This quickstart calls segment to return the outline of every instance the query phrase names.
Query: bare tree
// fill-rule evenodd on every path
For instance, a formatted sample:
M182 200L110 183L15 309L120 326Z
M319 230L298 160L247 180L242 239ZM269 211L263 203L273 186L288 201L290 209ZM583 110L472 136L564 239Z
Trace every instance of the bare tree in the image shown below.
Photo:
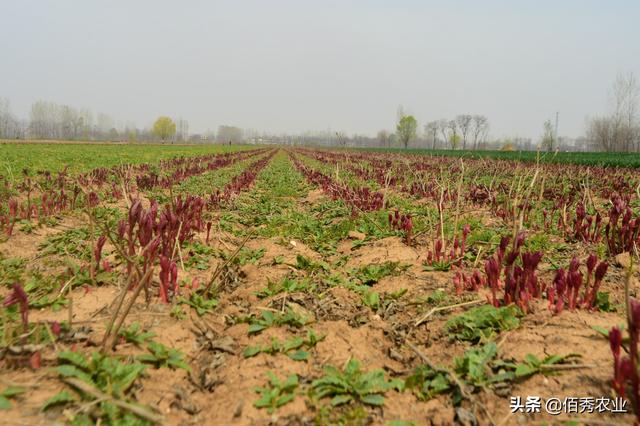
M608 117L594 117L596 118L589 119L587 125L587 139L596 147L607 152L613 151L613 133L612 128L613 121Z
M640 89L636 77L632 72L627 74L619 74L617 77L613 87L614 105L614 111L613 116L615 127L616 144L618 150L630 152L636 148L636 144L634 138L634 131L638 118L637 114L640 95Z
M347 142L348 138L345 132L339 131L340 132L335 132L336 139L338 143L339 146L346 147Z
M461 114L456 117L455 120L458 127L462 136L463 149L466 149L467 140L467 136L471 128L473 117L467 114Z
M455 119L451 120L449 120L447 126L449 130L449 136L448 140L449 140L454 150L457 148L457 144L459 140L458 133L458 128L457 123Z
M432 150L436 150L437 134L440 128L440 122L436 120L427 123L424 128L425 134L426 135L430 135L432 139Z
M549 152L553 151L557 146L554 129L551 120L545 120L543 128L543 134L541 140L541 147Z
M473 141L473 149L476 150L478 146L478 142L485 137L489 127L489 123L487 117L480 115L473 115L473 127L472 131Z
M640 107L640 87L634 73L618 75L613 85L611 97L612 106L611 113L607 116L596 117L587 121L587 134L591 144L605 151L640 151L640 121L638 115L638 111Z
M12 114L9 101L4 98L0 98L0 139L14 139L20 137L22 132L21 125L17 118Z
M448 129L449 121L446 119L440 119L438 122L438 127L443 139L443 143L446 144L446 143L449 139L447 131Z

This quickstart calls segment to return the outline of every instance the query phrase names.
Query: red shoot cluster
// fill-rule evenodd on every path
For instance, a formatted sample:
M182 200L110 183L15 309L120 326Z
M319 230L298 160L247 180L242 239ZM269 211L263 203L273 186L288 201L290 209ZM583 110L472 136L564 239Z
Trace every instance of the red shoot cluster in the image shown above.
M636 416L635 425L640 425L640 377L638 373L638 346L640 334L640 302L632 298L629 302L628 329L629 337L628 356L622 356L623 340L622 331L617 327L613 327L609 332L609 339L614 361L614 374L612 386L618 395L624 398L626 394L626 387L631 386L631 398Z
M224 187L222 191L218 189L210 195L208 202L209 206L216 208L218 207L223 203L227 203L243 191L251 186L260 172L269 162L276 152L274 149L267 155L251 164L240 174L236 176Z
M471 275L467 275L461 271L456 271L453 280L455 291L458 296L462 295L464 291L477 291L482 287L486 286L486 278L482 276L476 268Z
M577 257L573 258L569 266L568 270L561 268L557 270L553 285L547 289L547 293L550 309L557 314L562 312L566 303L571 311L577 308L593 309L596 301L598 291L608 268L608 263L603 261L599 263L596 254L591 254L586 261L587 271L587 277L585 282L582 272L579 270L580 262Z
M609 212L609 220L605 228L606 240L608 246L609 252L613 255L625 252L632 252L634 244L640 246L640 216L634 217L633 212L629 204L629 200L624 200L619 196L612 198L612 207Z
M202 198L189 195L184 198L178 196L160 212L157 202L153 201L148 209L144 209L140 200L135 200L130 207L128 221L122 220L118 226L118 237L123 241L127 251L127 270L130 275L134 266L132 262L136 255L143 257L142 270L143 276L159 260L161 268L160 279L161 283L160 296L163 302L169 302L169 288L176 290L177 270L172 264L178 245L190 240L195 232L204 231L204 224L202 218L204 203Z
M506 305L514 303L526 313L529 309L529 302L535 298L540 298L546 286L537 278L537 268L543 256L541 252L520 252L525 240L525 233L519 233L510 252L506 252L510 241L510 237L503 237L494 256L487 260L484 266L487 284L490 288L492 295L489 301L495 306ZM498 300L498 294L503 287L503 301ZM522 266L515 264L519 258Z
M388 213L388 219L390 227L395 230L402 231L404 234L404 239L406 244L409 245L411 244L412 233L413 227L412 218L410 214L404 214L396 210L395 213Z
M587 214L583 203L579 202L576 208L576 217L574 223L574 238L580 241L593 243L601 241L601 231L602 219L599 213L593 216Z
M309 167L304 164L294 155L290 154L292 160L297 170L303 174L308 181L321 187L324 192L331 196L333 200L341 199L348 205L352 207L352 215L357 216L359 210L365 212L378 210L382 209L384 197L382 193L374 191L367 187L362 187L350 188L347 184L334 181L331 177Z
M28 333L29 329L28 314L29 308L28 297L22 286L18 283L14 283L12 286L12 291L5 299L3 303L4 308L9 306L18 305L20 311L23 328L24 333Z
M171 291L174 295L178 293L178 289L177 278L178 274L177 269L177 264L164 255L160 255L160 267L161 269L159 274L160 284L159 288L160 298L164 303L169 303L169 297Z
M5 193L18 192L19 196L6 198L6 203L0 197L0 230L9 238L13 233L15 223L19 220L39 220L81 206L95 206L100 199L109 197L115 200L123 199L122 185L130 195L135 192L133 182L137 183L137 188L145 190L157 187L167 188L192 176L220 168L265 152L265 148L221 154L214 154L192 157L181 157L160 161L158 165L159 172L152 171L150 164L120 165L109 168L96 168L87 173L76 176L72 179L68 176L66 167L54 176L48 171L40 172L34 177L25 169L20 183L14 187L4 179ZM84 200L85 195L93 198ZM113 180L119 181L118 186Z
M441 237L435 240L433 249L427 252L426 264L431 266L437 264L447 264L453 266L461 267L463 262L466 249L467 239L471 229L470 225L466 224L462 229L462 233L461 237L456 235L453 239L453 244L450 244L450 248L447 250Z

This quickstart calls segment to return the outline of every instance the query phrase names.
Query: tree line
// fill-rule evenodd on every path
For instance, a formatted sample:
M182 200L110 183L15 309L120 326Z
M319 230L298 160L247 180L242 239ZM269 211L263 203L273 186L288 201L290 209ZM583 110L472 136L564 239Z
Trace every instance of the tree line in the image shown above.
M594 147L606 152L640 152L640 87L634 73L618 74L610 94L610 103L609 110L606 114L587 119L587 139L593 143Z
M100 113L94 115L89 109L79 109L51 102L37 101L32 104L28 119L19 119L12 113L8 99L0 98L0 139L35 139L117 141L211 142L215 140L222 143L240 143L244 141L259 143L297 143L318 145L400 147L418 147L436 149L539 149L551 151L563 148L562 141L551 121L545 121L537 145L529 139L517 138L489 141L490 122L486 116L478 114L459 114L453 118L428 121L419 136L418 122L414 116L405 113L401 106L398 111L395 132L380 130L375 137L354 134L351 138L344 132L310 132L300 135L259 135L254 131L245 131L239 127L224 125L219 126L216 133L210 131L202 135L190 134L188 121L181 119L173 119L167 116L159 117L150 128L138 128L131 122L117 125L111 115ZM640 86L634 74L618 74L610 94L610 105L607 113L586 119L585 138L579 138L583 149L590 151L625 152L640 152Z
M0 98L0 139L33 139L56 140L109 141L185 141L190 138L188 121L181 119L174 119L167 117L159 117L151 128L139 128L132 122L128 121L123 124L117 124L113 117L103 113L93 114L91 110L85 108L79 109L66 105L57 104L53 102L41 101L34 102L31 106L28 119L19 119L13 114L8 99Z

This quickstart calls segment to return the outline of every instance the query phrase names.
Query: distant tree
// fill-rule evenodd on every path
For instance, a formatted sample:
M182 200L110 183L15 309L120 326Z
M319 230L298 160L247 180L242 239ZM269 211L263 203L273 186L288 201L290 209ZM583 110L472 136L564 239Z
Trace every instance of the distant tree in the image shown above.
M344 147L346 147L346 145L348 138L345 132L335 132L336 139L339 146Z
M543 127L543 135L541 139L541 147L546 150L550 152L554 150L555 144L555 135L553 126L550 120L545 120Z
M446 119L441 119L439 120L438 121L438 128L441 133L443 141L444 145L445 144L449 141L449 137L447 133L448 129L449 121Z
M611 102L611 108L609 114L588 119L586 132L590 147L610 152L629 152L636 151L640 152L640 84L633 73L624 74L620 73L614 83L610 94Z
M398 135L395 133L391 133L389 136L389 146L395 146L398 140Z
M20 124L16 118L11 111L10 104L8 100L0 97L0 138L4 138L11 139L19 137L21 132Z
M136 142L137 140L137 133L135 129L126 129L126 133L128 141L131 142Z
M225 143L241 143L244 139L244 133L242 129L237 127L224 125L219 125L217 133L217 138L218 142Z
M389 132L386 130L380 130L377 134L377 138L380 146L383 147L388 147L389 145L390 138L389 136Z
M116 128L111 128L109 131L109 140L113 141L117 141L119 138L119 134Z
M478 142L483 138L486 137L487 131L488 133L489 123L487 117L480 115L473 115L473 127L472 131L473 135L473 149L476 150L478 146Z
M454 150L459 146L460 139L457 132L458 128L456 120L450 120L447 125L450 133L448 139L451 145Z
M439 128L439 121L431 121L425 125L424 132L425 130L425 135L430 135L432 139L432 149L435 150L436 148L437 135Z
M458 149L461 140L461 136L454 132L452 132L449 136L449 141L453 150L454 150Z
M638 111L640 108L640 87L636 78L633 73L624 74L620 73L617 77L613 85L614 107L612 118L614 126L614 133L616 150L630 152L634 150L637 141L634 140L636 136L636 130L638 123Z
M511 139L505 139L502 145L501 150L502 151L513 151L515 150L515 146Z
M396 129L399 141L403 144L405 149L407 148L410 141L415 139L417 135L417 127L418 125L416 119L410 115L406 115L401 118L398 122Z
M165 116L161 116L154 123L152 132L155 136L160 138L163 142L174 135L176 132L176 125L170 117Z
M467 114L460 114L455 119L457 126L460 130L461 136L462 134L463 149L466 149L467 140L467 136L471 128L473 117Z

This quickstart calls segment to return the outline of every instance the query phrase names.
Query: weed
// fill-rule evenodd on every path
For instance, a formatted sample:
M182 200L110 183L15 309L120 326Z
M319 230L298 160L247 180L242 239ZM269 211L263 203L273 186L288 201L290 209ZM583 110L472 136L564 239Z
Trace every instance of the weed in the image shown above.
M9 386L0 392L0 410L6 410L11 409L12 405L11 404L10 399L14 399L25 392L24 388L16 386Z
M245 320L250 324L248 331L249 334L257 334L270 327L288 325L295 327L301 327L307 324L307 319L297 314L291 310L288 310L284 313L277 313L267 310L263 310L260 319L252 316Z
M190 367L184 360L184 355L179 351L172 348L168 348L160 343L152 341L147 344L147 349L150 353L137 356L136 359L144 363L149 363L155 366L156 368L167 367L172 369L181 368L187 371L190 371Z
M313 381L311 385L315 396L318 398L331 397L331 405L336 406L352 402L356 402L376 406L380 406L384 404L384 398L383 394L389 390L394 389L401 391L404 386L403 382L399 380L385 380L384 370L378 369L367 372L361 371L360 364L356 359L350 359L343 371L331 366L326 366L324 370L325 375L317 380Z
M138 346L141 346L146 343L146 342L157 335L153 332L144 332L141 326L138 322L134 322L128 326L130 327L122 328L118 334L127 342L132 343Z
M519 309L514 305L497 308L490 305L478 306L464 313L449 319L445 325L445 329L450 335L452 339L470 341L474 343L491 339L497 333L507 330L513 329L518 327L520 322L518 318L521 313Z
M280 407L290 402L294 399L296 390L298 386L298 376L294 374L287 377L286 381L282 381L276 377L274 373L270 372L265 373L269 379L269 384L265 387L257 387L253 390L260 395L260 398L252 404L257 408L266 408L268 413L271 414Z

